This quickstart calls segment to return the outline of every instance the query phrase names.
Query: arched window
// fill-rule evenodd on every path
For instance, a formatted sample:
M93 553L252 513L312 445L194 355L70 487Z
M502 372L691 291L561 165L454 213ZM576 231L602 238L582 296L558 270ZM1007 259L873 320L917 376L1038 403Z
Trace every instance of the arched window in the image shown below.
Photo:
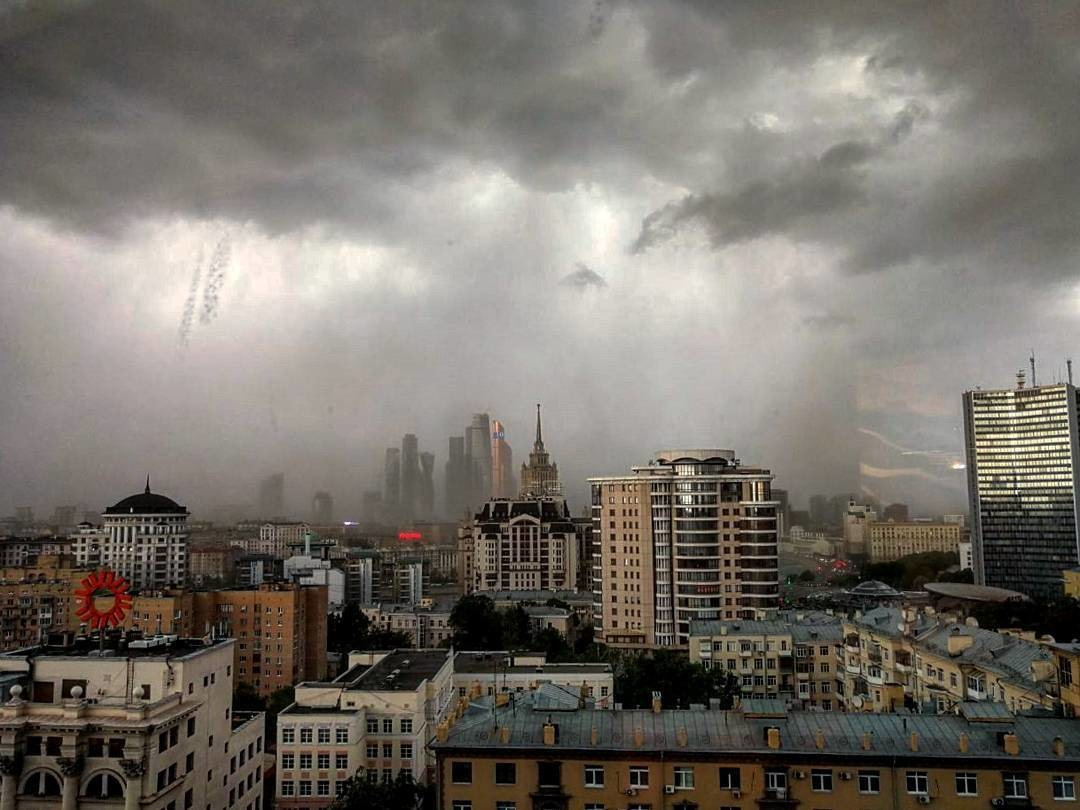
M121 780L114 774L107 772L101 772L92 776L86 784L84 796L90 798L112 799L124 797L124 786Z
M61 796L61 784L59 779L53 774L47 771L38 771L29 775L23 784L23 794L28 795L42 797Z

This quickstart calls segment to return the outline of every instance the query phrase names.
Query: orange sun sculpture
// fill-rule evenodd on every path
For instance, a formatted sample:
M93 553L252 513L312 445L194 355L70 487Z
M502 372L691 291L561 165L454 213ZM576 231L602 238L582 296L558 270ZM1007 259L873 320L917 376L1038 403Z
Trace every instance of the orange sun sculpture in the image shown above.
M80 619L88 623L91 628L100 629L120 625L132 603L132 598L128 591L129 585L124 578L109 570L92 573L82 580L82 587L75 591L75 595L80 605L76 611ZM114 597L112 606L106 611L99 610L95 603L95 596L103 592L111 593Z

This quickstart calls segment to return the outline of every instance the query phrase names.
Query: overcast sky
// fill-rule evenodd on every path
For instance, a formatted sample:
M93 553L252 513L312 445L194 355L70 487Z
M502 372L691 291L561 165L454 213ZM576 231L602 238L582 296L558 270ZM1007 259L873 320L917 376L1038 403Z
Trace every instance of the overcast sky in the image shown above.
M577 508L589 474L614 474L670 445L733 447L745 462L770 466L796 499L862 487L886 499L908 498L928 512L963 505L961 391L974 386L1008 386L1034 347L1043 381L1063 374L1079 320L1080 12L1069 3L812 3L726 2L434 3L26 2L0 4L0 513L81 501L98 509L140 488L145 473L199 516L225 504L253 503L257 478L283 469L289 506L301 515L316 488L333 491L343 518L378 480L382 448L415 431L442 471L448 434L460 433L474 410L502 419L518 460L529 451L534 403L545 404L545 439Z

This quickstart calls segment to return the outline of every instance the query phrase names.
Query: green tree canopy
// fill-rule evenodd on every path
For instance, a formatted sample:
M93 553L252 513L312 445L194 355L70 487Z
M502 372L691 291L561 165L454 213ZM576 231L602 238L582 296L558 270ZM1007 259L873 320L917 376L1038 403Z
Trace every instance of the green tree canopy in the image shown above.
M386 783L370 781L366 772L360 772L345 782L341 792L328 806L329 810L429 810L434 807L434 790L432 786L424 786L413 781L407 773L401 772L395 780Z
M453 632L453 644L456 648L466 650L496 650L505 649L503 637L504 622L489 597L478 594L470 594L458 600L451 611L449 622Z

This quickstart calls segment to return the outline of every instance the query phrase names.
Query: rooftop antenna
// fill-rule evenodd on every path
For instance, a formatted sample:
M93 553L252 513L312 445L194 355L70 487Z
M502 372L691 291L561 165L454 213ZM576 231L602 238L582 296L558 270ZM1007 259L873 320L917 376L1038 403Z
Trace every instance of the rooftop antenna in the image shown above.
M1067 358L1066 360L1067 374L1068 382L1071 386L1073 384L1072 369L1072 362L1071 358Z
M1036 387L1036 363L1034 354L1034 350L1032 348L1029 360L1030 361L1031 375L1031 384L1032 388Z

